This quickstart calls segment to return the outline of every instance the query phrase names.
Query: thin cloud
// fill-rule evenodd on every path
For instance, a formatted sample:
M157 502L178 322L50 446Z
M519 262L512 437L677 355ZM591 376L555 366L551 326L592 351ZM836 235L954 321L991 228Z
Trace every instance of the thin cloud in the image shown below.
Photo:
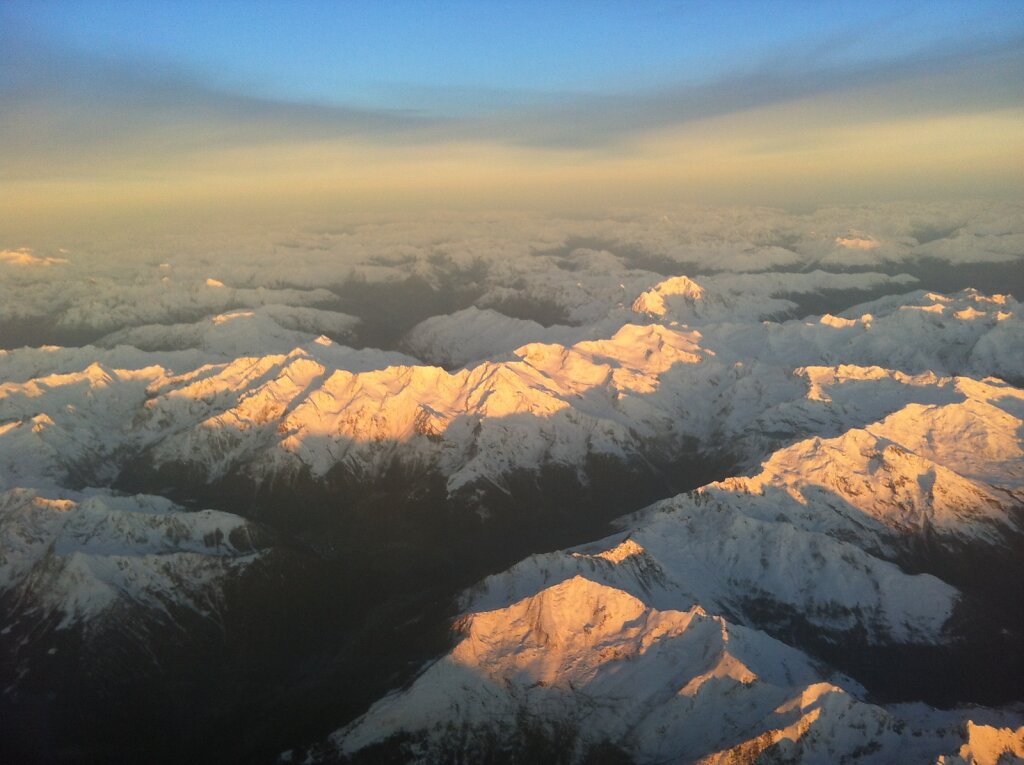
M753 69L699 85L617 94L543 94L487 92L474 110L474 94L439 93L436 109L365 109L346 106L290 102L236 93L173 68L124 58L99 58L18 39L11 31L0 37L0 178L58 177L159 167L183 155L216 149L337 140L396 146L472 142L545 149L622 152L643 135L711 118L809 98L860 93L857 113L836 116L847 121L919 114L978 112L1021 105L1024 100L1024 36L948 42L906 56L856 63L836 63L837 56L820 46L777 56ZM421 105L429 101L422 92L416 99ZM779 136L765 136L769 146Z
M509 140L536 146L592 148L617 144L642 134L702 120L803 99L863 91L862 112L845 118L888 117L927 113L961 113L1019 106L1024 102L1024 36L998 41L978 41L947 44L896 59L844 65L831 64L826 56L802 55L787 59L778 57L754 70L699 85L630 94L599 95L580 97L524 115L509 115L477 126L476 130L501 134L504 121L516 126L504 136Z
M5 176L34 175L33 162L44 166L56 158L65 166L77 160L87 165L104 155L163 156L220 147L354 137L401 141L408 140L443 121L408 110L373 110L266 99L227 91L174 68L120 58L101 58L0 38L0 135Z

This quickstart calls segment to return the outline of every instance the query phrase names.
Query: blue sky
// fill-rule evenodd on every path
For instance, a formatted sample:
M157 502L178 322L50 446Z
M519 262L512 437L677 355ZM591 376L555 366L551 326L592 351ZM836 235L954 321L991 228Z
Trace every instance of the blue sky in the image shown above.
M334 2L206 0L0 0L0 205L12 214L39 217L132 206L305 205L315 202L356 206L629 204L715 201L799 206L889 198L1020 197L1024 189L1024 0L956 2L797 2L734 0L715 2Z
M0 17L5 26L53 46L75 52L169 66L224 89L257 96L329 104L444 112L568 92L600 93L701 82L760 66L767 60L791 56L793 67L810 58L838 65L896 58L952 39L1024 30L1024 2L753 2L737 0L718 2L362 2L167 1L4 0Z

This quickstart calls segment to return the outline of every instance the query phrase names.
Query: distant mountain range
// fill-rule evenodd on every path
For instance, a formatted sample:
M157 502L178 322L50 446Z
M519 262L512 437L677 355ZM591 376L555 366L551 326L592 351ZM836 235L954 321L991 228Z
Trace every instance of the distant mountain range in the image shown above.
M204 271L158 266L168 290L148 278L132 304L133 275L103 283L94 302L75 292L38 332L90 327L89 343L0 350L0 748L13 761L591 762L682 763L1003 763L1024 755L1024 318L1013 296L970 289L937 293L900 269L829 272L841 250L870 267L911 252L936 257L950 236L919 243L858 231L770 251L805 268L782 273L732 271L663 275L591 246L540 254L503 293L497 257L484 273L415 258L379 268L422 270L426 294L474 297L429 317L418 306L391 324L338 285L224 287L227 277L179 289L172 280ZM73 269L74 255L40 266L42 256L18 249L0 268ZM412 294L409 273L368 281L367 295ZM20 270L27 321L54 275L34 282Z

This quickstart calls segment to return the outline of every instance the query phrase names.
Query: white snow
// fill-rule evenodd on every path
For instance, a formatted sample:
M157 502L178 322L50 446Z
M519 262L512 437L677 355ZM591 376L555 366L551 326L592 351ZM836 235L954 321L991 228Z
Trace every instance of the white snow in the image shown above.
M65 497L26 489L15 489L0 493L0 590L17 595L21 608L14 611L14 618L41 619L53 611L61 616L60 628L92 622L107 615L116 604L165 612L172 608L185 608L207 615L220 609L221 579L240 571L260 557L260 546L244 518L212 510L187 512L164 498L144 495L122 496L96 491L83 494L64 492Z
M763 757L811 762L998 762L1001 756L1024 757L1019 714L871 705L858 687L763 633L765 615L794 613L825 637L858 631L868 644L940 644L960 593L932 575L909 575L897 565L903 552L926 534L935 545L1000 546L1021 534L1019 509L1024 501L1024 325L1019 301L1008 294L910 292L914 278L889 274L941 264L1019 264L1024 250L1024 205L974 203L830 208L801 216L770 209L621 211L601 219L498 214L482 219L363 220L333 229L237 232L200 243L187 233L141 246L129 236L104 252L92 245L0 248L0 330L86 338L93 345L0 350L0 588L19 604L18 619L54 618L65 628L85 629L133 608L170 618L178 609L217 619L224 584L268 554L255 528L239 517L211 510L189 512L167 500L80 487L109 485L128 458L183 466L212 481L231 472L266 481L305 470L314 480L339 466L371 480L399 460L440 472L452 494L503 483L514 471L579 466L595 454L641 463L690 453L737 460L738 474L620 520L620 533L574 549L532 556L465 593L461 642L405 691L389 696L332 739L346 753L401 731L413 733L420 762L442 751L452 724L514 737L517 719L563 723L580 734L577 750L610 738L638 761L731 762ZM459 293L462 310L421 320L400 341L403 352L347 348L359 324L342 298L363 285L399 285L406 279ZM817 299L836 290L889 295L834 313L786 320L802 297Z

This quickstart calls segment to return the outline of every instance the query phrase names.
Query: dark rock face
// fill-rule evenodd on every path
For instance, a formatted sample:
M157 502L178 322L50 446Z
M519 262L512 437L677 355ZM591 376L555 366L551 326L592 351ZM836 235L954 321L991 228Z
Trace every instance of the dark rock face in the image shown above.
M132 492L159 491L188 507L219 507L257 522L259 544L271 550L263 559L226 583L222 610L206 619L192 611L165 613L126 605L96 628L60 630L55 619L34 623L9 599L0 602L5 622L19 625L0 637L3 686L17 681L17 693L3 695L0 717L11 725L3 743L17 762L93 762L142 759L152 762L272 761L279 752L318 740L344 720L354 718L385 692L413 678L423 663L449 649L456 594L489 573L496 573L530 553L569 546L608 533L607 521L661 497L714 480L726 472L729 460L688 455L661 466L593 456L582 473L562 465L507 475L504 487L472 486L448 498L443 477L431 468L396 461L375 477L354 476L339 465L320 481L302 473L259 481L237 472L209 485L195 466L163 465L156 469L139 459L125 466L116 482L117 489ZM488 762L563 745L539 728L524 733L531 743L525 750L495 741ZM27 677L17 676L25 665L35 668Z

